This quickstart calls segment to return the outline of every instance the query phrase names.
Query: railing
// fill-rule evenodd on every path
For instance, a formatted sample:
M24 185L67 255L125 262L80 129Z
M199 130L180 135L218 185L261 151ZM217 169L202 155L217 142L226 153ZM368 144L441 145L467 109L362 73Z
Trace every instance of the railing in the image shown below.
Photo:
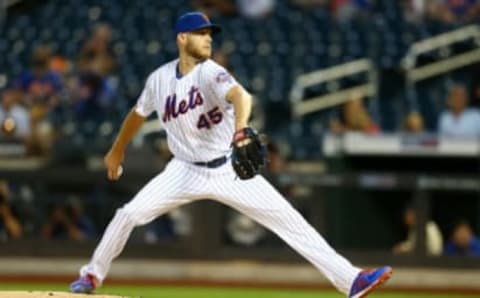
M0 0L0 29L1 29L4 23L7 16L7 8L21 1L22 0Z
M360 94L367 96L375 97L378 92L378 83L376 70L372 62L368 59L361 59L326 69L319 70L301 75L297 77L292 87L290 94L290 99L294 116L298 117L337 105L341 104L351 99L353 94ZM352 75L358 74L364 72L367 76L367 82L363 84L333 91L323 95L304 99L305 90L310 87L324 83L327 84Z
M375 97L378 92L378 85L377 72L372 62L368 59L362 59L298 76L293 85L290 94L293 115L299 117L337 105L341 104L351 99L352 94L359 93L365 96ZM406 82L406 90L412 90L415 83L422 80L448 72L480 61L480 28L476 25L470 25L465 27L419 41L413 44L402 61L402 65L405 70ZM305 90L310 87L324 83L331 83L345 77L360 73L366 73L368 78L366 83L357 86L336 90L323 95L310 98L304 98ZM451 55L448 47L456 43L468 41L470 38L473 42L474 48L465 52ZM440 49L440 59L425 65L417 66L417 59L420 55Z
M476 25L471 25L442 34L414 43L403 60L402 63L405 70L407 86L408 87L419 81L460 68L471 64L480 61L480 28ZM419 67L415 65L419 56L426 53L431 52L437 50L444 51L444 58ZM474 40L474 44L477 48L455 55L448 55L448 47L456 43L467 41L470 39Z
M0 8L8 8L8 7L13 5L17 3L23 1L21 0L0 0Z

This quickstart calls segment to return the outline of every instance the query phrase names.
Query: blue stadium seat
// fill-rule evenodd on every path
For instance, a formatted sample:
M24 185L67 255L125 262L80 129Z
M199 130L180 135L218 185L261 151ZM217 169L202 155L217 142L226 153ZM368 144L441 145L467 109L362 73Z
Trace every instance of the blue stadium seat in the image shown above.
M219 46L228 41L236 45L229 58L235 76L247 89L255 91L265 105L282 103L288 106L288 95L296 75L365 57L372 57L382 73L398 69L398 64L412 42L449 30L453 26L429 22L413 25L404 21L398 1L376 1L372 15L367 19L356 19L340 24L330 14L327 8L322 7L305 10L295 8L286 1L277 1L276 11L270 17L262 20L251 20L238 16L229 17L221 16L215 17L215 21L222 24L226 32L217 36L215 44ZM191 10L190 1L180 1L80 0L49 1L35 5L28 11L16 11L10 14L0 32L0 55L6 59L0 59L0 69L12 79L28 67L30 52L39 43L48 42L58 54L75 59L83 42L89 35L93 26L99 22L114 23L113 38L113 48L120 66L116 74L120 80L118 93L121 98L115 104L119 110L126 110L142 89L147 74L162 63L172 59L177 55L175 40L171 30L177 16L186 11ZM442 110L443 98L439 99L445 89L444 80L435 83L418 85L416 103L424 114L429 128L435 129L437 114ZM402 86L392 86L388 101L381 98L379 106L380 115L390 115L382 118L381 125L388 130L397 129L403 112L408 109L410 102L402 92ZM295 154L300 157L315 156L318 140L321 136L323 113L314 121L307 121L300 135L293 135L294 141L304 141L310 144ZM338 83L345 85L361 82L358 76ZM309 136L314 136L313 141L308 141ZM320 91L312 87L312 92ZM434 55L426 58L434 59Z

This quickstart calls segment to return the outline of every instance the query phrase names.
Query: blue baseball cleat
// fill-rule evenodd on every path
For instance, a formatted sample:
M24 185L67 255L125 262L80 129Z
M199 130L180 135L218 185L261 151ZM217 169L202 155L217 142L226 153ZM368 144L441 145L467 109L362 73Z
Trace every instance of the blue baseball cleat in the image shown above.
M70 285L70 291L73 293L92 294L97 286L97 281L94 276L90 275L86 275L86 276L81 277L72 283Z
M361 271L355 279L352 286L350 291L349 298L362 298L367 296L371 292L377 288L389 279L393 271L391 267L386 266L375 269L369 270L365 270Z

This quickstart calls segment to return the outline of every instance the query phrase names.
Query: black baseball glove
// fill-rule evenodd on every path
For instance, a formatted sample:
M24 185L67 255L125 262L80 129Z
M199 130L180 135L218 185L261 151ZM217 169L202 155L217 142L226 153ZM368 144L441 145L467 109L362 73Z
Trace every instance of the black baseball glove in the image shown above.
M252 178L257 174L258 174L261 168L266 165L267 157L267 152L266 147L255 130L249 127L247 127L236 132L234 135L232 144L233 148L232 158L231 159L233 168L240 179L244 180Z

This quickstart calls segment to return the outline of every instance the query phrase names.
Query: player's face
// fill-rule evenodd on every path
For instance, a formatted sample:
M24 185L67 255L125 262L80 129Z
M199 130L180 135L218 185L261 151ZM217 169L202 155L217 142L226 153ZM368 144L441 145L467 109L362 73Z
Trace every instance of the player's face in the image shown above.
M185 49L186 49L187 54L195 58L200 60L204 60L210 57L212 53L212 30L208 28L194 31L187 34L187 40Z

